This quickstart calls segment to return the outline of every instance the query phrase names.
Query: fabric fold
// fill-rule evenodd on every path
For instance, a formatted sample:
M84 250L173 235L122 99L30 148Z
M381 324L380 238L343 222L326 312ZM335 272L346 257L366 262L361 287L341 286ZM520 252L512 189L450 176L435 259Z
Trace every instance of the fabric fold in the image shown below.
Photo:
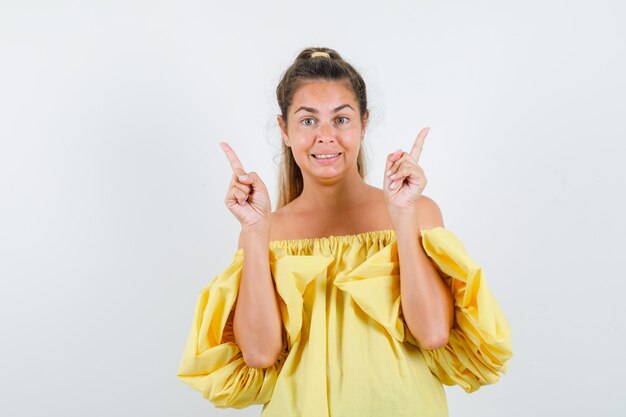
M289 350L299 340L302 325L304 294L307 287L317 277L321 275L326 279L328 265L334 261L334 257L314 255L307 256L299 255L287 255L278 259L270 261L270 267L276 286L276 290L280 297L279 306L284 324L288 337L288 344Z
M390 243L350 271L338 272L334 280L334 285L343 291L347 292L355 302L366 314L377 322L395 339L401 342L405 340L405 331L400 309L401 301L399 270L399 264L392 259L397 259L397 246Z

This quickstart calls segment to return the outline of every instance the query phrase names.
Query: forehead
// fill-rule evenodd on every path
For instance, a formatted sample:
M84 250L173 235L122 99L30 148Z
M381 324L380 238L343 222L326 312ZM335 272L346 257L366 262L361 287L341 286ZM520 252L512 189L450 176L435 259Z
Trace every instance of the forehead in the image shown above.
M345 103L356 104L356 99L348 81L308 80L299 85L294 94L292 101L292 108L296 108L301 105L313 107L322 111L329 110Z

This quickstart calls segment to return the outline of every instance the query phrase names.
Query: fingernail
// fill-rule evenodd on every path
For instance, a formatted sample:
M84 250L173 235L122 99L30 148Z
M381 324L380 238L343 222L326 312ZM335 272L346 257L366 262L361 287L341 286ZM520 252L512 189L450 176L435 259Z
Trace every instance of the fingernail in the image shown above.
M388 176L390 175L392 171L391 170L391 169L387 171L385 175Z
M240 179L238 180L244 181L248 179L248 175L244 175L237 177Z
M392 182L389 187L390 189L394 189L395 187L395 182Z

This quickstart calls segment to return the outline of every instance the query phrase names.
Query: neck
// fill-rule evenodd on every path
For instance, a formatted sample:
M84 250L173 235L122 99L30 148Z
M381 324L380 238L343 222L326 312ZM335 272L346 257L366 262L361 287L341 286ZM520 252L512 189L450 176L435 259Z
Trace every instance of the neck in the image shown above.
M370 187L360 176L356 169L341 179L330 179L326 180L314 179L304 176L303 181L303 190L301 194L297 199L301 207L306 207L317 212L325 212L336 213L337 210L353 208L358 205L366 199L366 194Z

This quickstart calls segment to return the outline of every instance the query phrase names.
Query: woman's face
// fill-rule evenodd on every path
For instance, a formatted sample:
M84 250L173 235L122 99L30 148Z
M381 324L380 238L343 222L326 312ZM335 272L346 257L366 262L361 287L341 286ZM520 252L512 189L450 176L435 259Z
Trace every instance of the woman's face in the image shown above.
M290 147L296 162L302 171L303 175L330 179L344 174L352 169L357 170L356 163L367 120L367 116L362 124L359 114L359 106L348 82L320 80L311 80L303 83L295 92L288 113L287 125L281 116L277 116L284 142Z

